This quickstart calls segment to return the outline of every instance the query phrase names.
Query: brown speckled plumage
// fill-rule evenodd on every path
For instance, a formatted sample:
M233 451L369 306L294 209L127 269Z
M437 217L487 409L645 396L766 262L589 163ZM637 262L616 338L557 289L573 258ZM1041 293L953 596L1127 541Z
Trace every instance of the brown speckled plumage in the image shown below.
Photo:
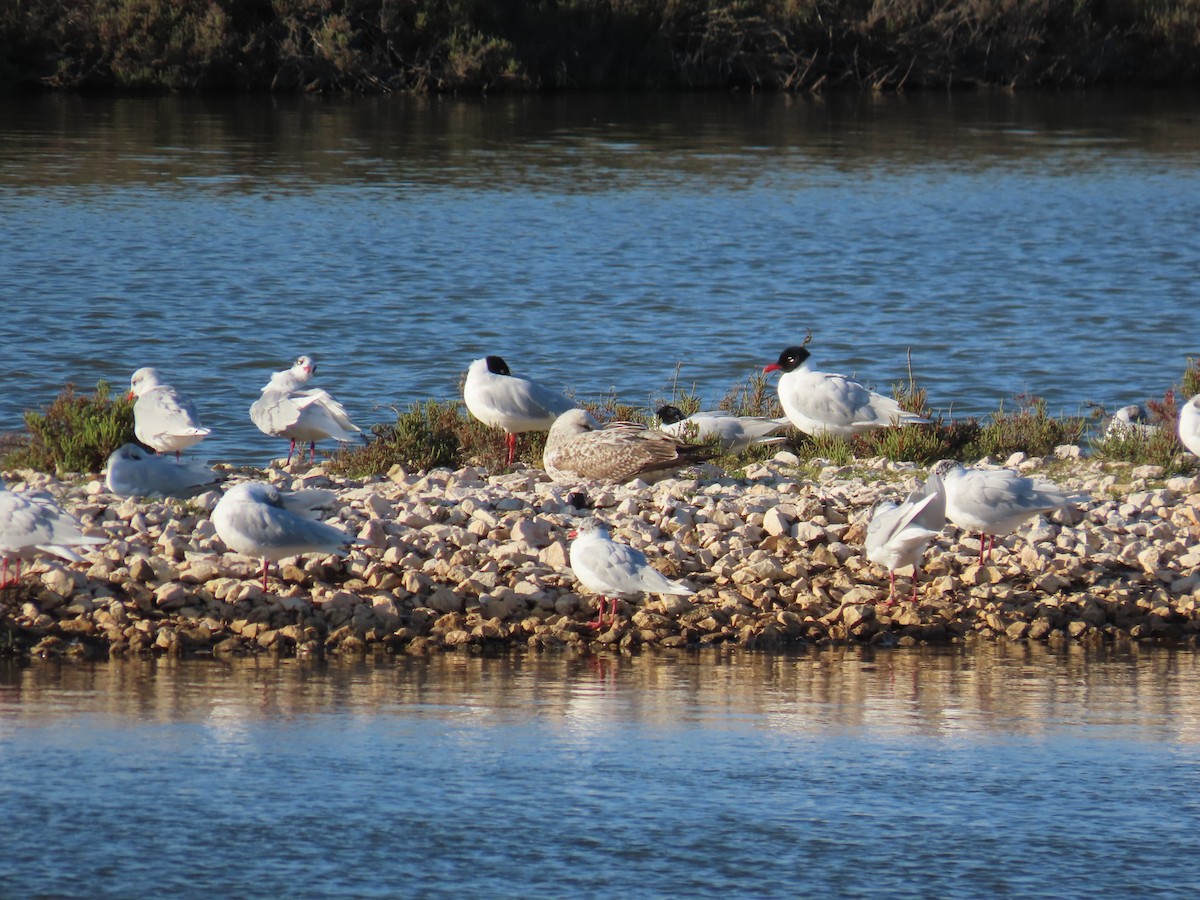
M584 480L614 483L622 483L638 478L661 477L675 470L706 460L713 455L709 447L687 444L664 432L653 429L632 428L623 423L617 427L603 428L587 411L576 409L560 415L550 430L543 456L544 468L555 482L572 483Z

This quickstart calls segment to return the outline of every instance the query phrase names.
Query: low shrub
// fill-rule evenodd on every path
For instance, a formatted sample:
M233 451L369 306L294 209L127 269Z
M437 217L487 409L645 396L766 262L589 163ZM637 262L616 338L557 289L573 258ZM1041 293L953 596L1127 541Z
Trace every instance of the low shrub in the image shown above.
M1081 416L1052 416L1048 414L1044 398L1023 394L1014 398L1017 406L1016 411L1006 411L1003 406L981 425L978 435L966 445L960 458L969 461L987 456L1002 461L1018 451L1032 456L1044 456L1052 454L1056 446L1079 443L1086 430L1086 419Z
M3 468L31 468L46 472L76 472L99 473L103 468L109 455L123 444L134 441L133 401L123 396L111 398L109 385L101 380L92 396L76 394L73 384L68 384L44 411L28 411L23 415L28 434L2 459Z

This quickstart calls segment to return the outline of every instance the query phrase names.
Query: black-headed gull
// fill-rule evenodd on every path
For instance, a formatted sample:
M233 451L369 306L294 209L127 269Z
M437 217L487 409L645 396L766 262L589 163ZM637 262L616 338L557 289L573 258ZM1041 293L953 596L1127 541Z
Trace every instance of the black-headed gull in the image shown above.
M210 429L200 426L195 406L191 400L171 385L164 383L159 372L151 367L143 367L134 372L131 378L130 396L136 398L133 410L135 423L134 432L140 442L160 453L176 452L177 457L181 451L197 443L210 433Z
M298 441L310 443L310 463L315 459L315 441L331 438L340 442L353 442L361 429L352 423L344 407L327 392L320 389L302 389L315 371L316 365L309 356L300 356L290 369L275 373L263 389L260 397L250 408L250 418L263 434L290 439L289 453L285 464L289 463Z
M525 378L513 375L504 360L498 356L492 355L472 362L468 370L463 389L464 402L471 415L488 426L505 430L509 464L515 460L516 434L532 431L547 431L559 415L576 407L576 403L563 394Z
M330 491L306 490L288 493L262 482L246 482L232 487L223 495L213 511L212 521L221 540L233 551L243 555L262 559L262 585L265 593L267 586L268 564L288 557L311 553L343 555L347 546L364 543L360 539L335 527L312 518L320 508L329 506L336 501L336 495Z
M575 484L581 480L620 483L639 478L654 479L712 457L712 450L702 445L687 444L661 431L619 423L604 429L586 410L572 409L559 416L551 427L543 455L544 468L554 482Z
M199 463L173 461L150 453L136 444L128 443L115 450L108 458L105 481L110 492L123 497L188 497L219 481L220 477L211 468Z
M65 511L49 495L18 493L0 487L0 584L1 588L19 582L21 561L45 554L76 562L86 562L72 547L92 546L106 543L106 538L83 535L83 526L78 519ZM9 578L9 562L16 559L16 573L13 579Z
M776 362L763 367L764 373L782 371L778 386L779 399L788 418L799 430L810 435L831 434L848 437L886 426L928 423L928 419L902 409L897 401L869 390L862 384L842 375L809 369L807 362L810 355L804 345L787 347Z
M615 621L618 599L629 599L645 593L681 595L694 595L694 591L682 583L670 580L651 566L643 553L625 544L613 540L607 526L594 519L583 520L569 536L574 539L570 549L570 566L577 580L600 597L598 616L592 627L601 627L604 623L607 600L612 602L610 614Z
M1087 496L1069 495L1056 485L1044 479L1021 476L1013 470L1001 468L991 469L967 468L952 460L941 460L931 471L942 479L946 498L946 516L954 524L966 530L980 533L980 565L990 556L996 537L1010 534L1024 521L1040 513L1049 512L1073 502L1087 501Z
M890 583L889 604L895 593L895 571L911 565L913 570L911 601L916 602L920 563L926 547L944 529L946 518L946 498L940 477L932 472L924 485L913 490L901 504L888 501L881 502L874 507L867 529L865 547L867 558L888 570Z
M716 436L725 452L740 453L755 444L770 444L784 442L786 438L776 433L790 426L790 422L787 418L777 419L762 417L738 416L722 410L703 411L686 415L676 407L668 404L660 407L656 412L662 431L680 438L692 436L702 441Z
M1180 412L1178 427L1179 437L1184 446L1194 455L1200 456L1200 393L1184 404Z

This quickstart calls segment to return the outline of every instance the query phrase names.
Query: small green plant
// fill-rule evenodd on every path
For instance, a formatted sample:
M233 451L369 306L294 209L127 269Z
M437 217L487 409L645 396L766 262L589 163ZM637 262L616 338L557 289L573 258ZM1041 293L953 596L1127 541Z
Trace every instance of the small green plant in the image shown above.
M1166 475L1177 474L1190 468L1175 429L1160 424L1147 429L1139 428L1111 429L1091 442L1092 455L1099 459L1128 462L1137 465L1152 465L1162 467Z
M1148 399L1144 405L1149 411L1149 425L1134 425L1127 427L1105 428L1102 434L1091 439L1092 454L1100 459L1127 462L1137 465L1154 465L1162 468L1167 476L1193 469L1193 459L1187 454L1178 438L1177 426L1181 404L1200 392L1200 358L1189 358L1179 385L1169 388L1160 399ZM1106 418L1105 411L1100 408L1098 418Z
M962 459L977 459L986 456L1001 460L1017 452L1023 452L1031 456L1045 456L1051 454L1058 445L1078 443L1086 429L1086 420L1079 416L1064 416L1054 417L1048 414L1045 399L1025 394L1014 397L1018 409L1007 413L1002 405L981 428L977 437L964 448Z
M133 401L121 396L110 398L110 388L106 382L100 380L92 397L76 394L73 384L68 384L44 411L26 411L24 418L28 434L3 458L4 468L31 468L50 473L61 472L96 473L102 470L110 454L123 444L134 441Z
M370 429L373 437L366 446L339 449L328 465L334 473L350 477L363 477L375 474L384 474L397 464L412 469L426 470L439 467L457 467L462 456L462 443L459 438L460 425L456 402L446 403L431 401L413 403L405 412L395 408L396 418L395 424L377 424Z

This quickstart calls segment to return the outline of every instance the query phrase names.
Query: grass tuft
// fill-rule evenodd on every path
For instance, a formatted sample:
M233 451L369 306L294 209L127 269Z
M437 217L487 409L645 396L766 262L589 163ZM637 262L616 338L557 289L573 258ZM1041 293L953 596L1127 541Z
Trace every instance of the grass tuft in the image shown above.
M134 441L133 402L122 395L111 399L109 385L101 380L92 396L77 394L72 384L68 384L44 411L27 411L24 415L27 433L0 462L4 468L29 468L52 473L78 472L97 473L103 469L109 455L123 444Z

